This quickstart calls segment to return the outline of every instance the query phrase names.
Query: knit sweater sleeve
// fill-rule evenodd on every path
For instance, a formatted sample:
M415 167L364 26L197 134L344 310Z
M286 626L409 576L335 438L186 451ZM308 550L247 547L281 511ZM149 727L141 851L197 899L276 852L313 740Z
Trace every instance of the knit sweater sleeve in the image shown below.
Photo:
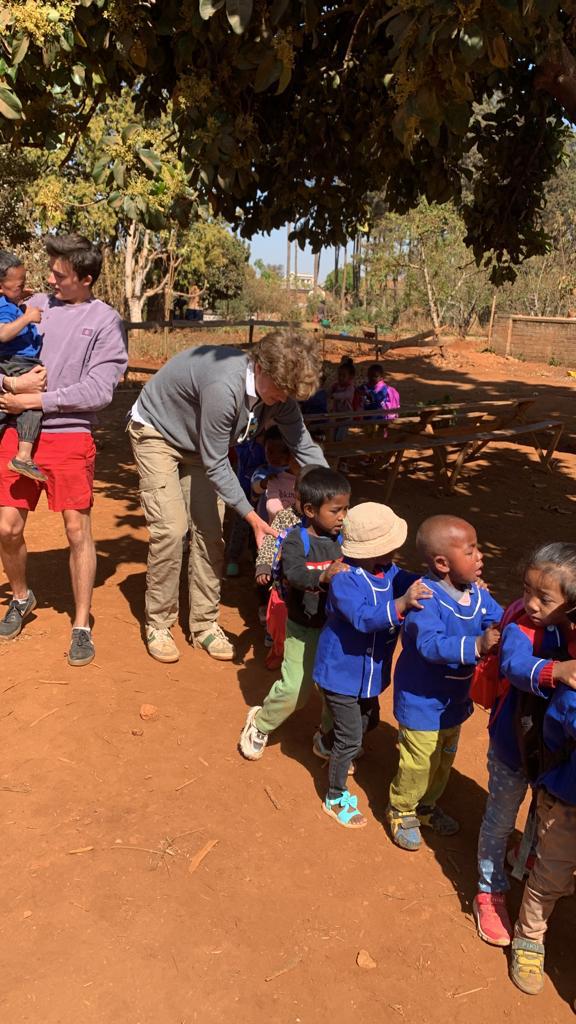
M270 417L278 427L287 445L301 466L312 465L318 465L326 467L328 465L322 450L312 439L303 421L301 411L296 401L291 399L273 406L270 410Z
M252 507L246 496L230 463L229 452L232 435L238 414L234 392L225 380L219 380L203 388L200 400L200 418L198 434L198 449L206 474L220 498L240 515L244 518L252 511Z

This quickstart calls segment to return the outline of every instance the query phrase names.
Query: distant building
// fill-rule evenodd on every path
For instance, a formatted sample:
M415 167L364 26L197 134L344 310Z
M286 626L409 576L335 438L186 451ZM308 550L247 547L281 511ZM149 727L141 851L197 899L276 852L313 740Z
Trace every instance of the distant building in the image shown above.
M299 274L290 273L290 289L304 290L308 291L313 288L314 282L313 274L309 273L297 273Z

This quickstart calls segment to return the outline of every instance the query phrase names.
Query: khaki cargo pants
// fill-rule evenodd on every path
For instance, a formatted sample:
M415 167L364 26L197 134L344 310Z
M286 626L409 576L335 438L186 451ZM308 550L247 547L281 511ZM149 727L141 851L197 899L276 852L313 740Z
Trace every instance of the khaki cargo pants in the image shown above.
M224 558L224 544L222 532L224 504L217 496L198 455L184 452L174 447L154 428L131 421L127 427L139 476L139 494L150 536L146 580L146 625L169 628L177 621L179 586L185 535L190 530L188 574L189 596L189 626L191 635L206 629L218 620L221 581Z
M558 900L574 892L574 874L576 870L576 806L567 805L541 788L537 797L538 840L537 844L536 861L526 884L515 932L516 936L543 944L549 918Z

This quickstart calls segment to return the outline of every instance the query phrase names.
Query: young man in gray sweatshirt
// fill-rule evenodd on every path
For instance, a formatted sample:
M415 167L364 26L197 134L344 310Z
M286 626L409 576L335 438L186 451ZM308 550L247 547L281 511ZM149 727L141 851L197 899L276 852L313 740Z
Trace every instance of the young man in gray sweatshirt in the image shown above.
M19 634L24 620L36 606L36 598L28 586L26 576L27 548L23 537L28 513L35 509L42 490L46 490L50 510L61 512L70 548L70 568L75 610L68 662L81 667L95 658L89 618L97 558L91 530L95 452L92 430L96 412L110 404L116 386L128 363L122 320L116 311L92 295L92 288L99 275L102 261L101 252L82 236L47 236L46 245L51 271L48 282L53 294L34 294L27 303L42 310L40 330L43 334L42 365L18 377L0 376L0 409L13 415L32 408L43 412L42 429L33 455L47 479L42 482L23 477L7 467L17 448L17 432L9 426L0 439L0 556L14 596L0 625L0 640L11 640Z
M234 648L218 623L220 588L224 556L222 526L225 504L242 516L254 531L257 546L271 529L250 505L229 462L229 449L274 421L300 464L326 464L322 450L314 443L304 425L297 400L309 397L318 387L320 360L314 339L297 333L277 330L268 335L256 346L254 358L230 347L206 346L186 350L171 359L144 387L132 410L129 433L140 478L140 497L150 534L147 577L145 638L149 653L160 662L177 662L180 653L170 632L178 617L178 599L183 540L190 528L189 577L190 620L189 627L192 643L218 660L233 660Z

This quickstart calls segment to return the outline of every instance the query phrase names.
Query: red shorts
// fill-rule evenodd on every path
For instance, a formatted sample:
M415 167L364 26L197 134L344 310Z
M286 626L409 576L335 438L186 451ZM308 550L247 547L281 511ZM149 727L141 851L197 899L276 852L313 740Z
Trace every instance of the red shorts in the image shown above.
M0 440L0 506L25 509L32 511L36 508L41 492L46 490L49 509L53 511L76 510L80 511L90 508L93 503L93 485L96 449L92 435L87 432L62 432L42 431L33 450L34 461L44 472L48 479L44 484L13 472L8 467L8 463L18 450L18 438L16 429L9 427L4 432Z

